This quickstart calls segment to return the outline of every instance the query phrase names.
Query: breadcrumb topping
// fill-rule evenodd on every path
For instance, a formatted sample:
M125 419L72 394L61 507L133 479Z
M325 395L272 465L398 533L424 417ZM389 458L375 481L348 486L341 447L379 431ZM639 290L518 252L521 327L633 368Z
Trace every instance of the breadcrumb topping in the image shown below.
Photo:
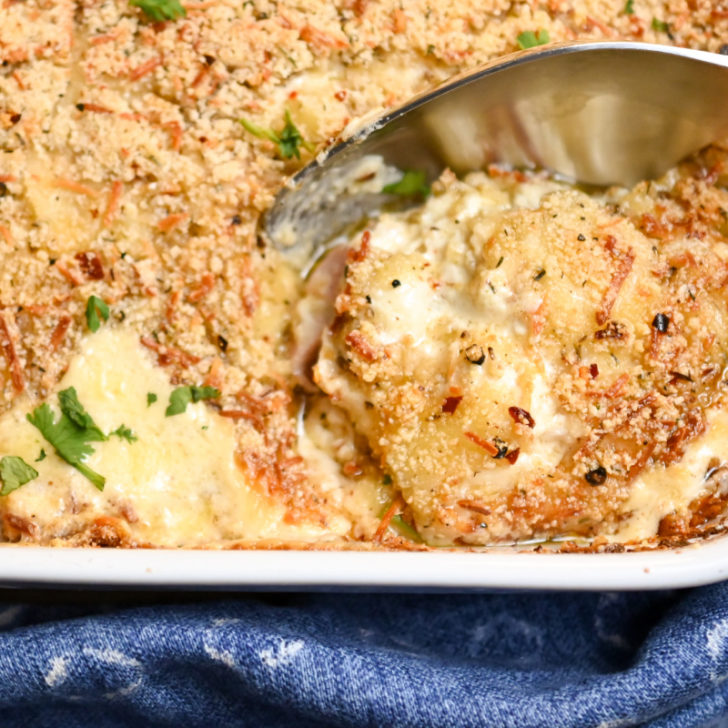
M210 0L185 3L186 17L155 23L125 1L9 0L0 9L0 409L7 412L23 397L36 404L52 394L88 332L84 310L89 296L99 296L111 309L111 325L130 327L173 384L216 386L223 394L213 405L234 422L239 466L269 496L286 506L288 520L324 523L345 506L320 490L321 475L302 454L296 415L301 403L300 374L293 358L292 327L304 285L298 272L256 238L257 221L285 180L359 117L393 106L461 71L517 49L520 32L546 30L551 40L625 38L719 51L728 33L728 13L706 0L640 1L629 14L622 0L433 3L426 0L347 0L335 3ZM695 328L722 316L711 238L723 223L719 171L686 175L669 197L631 214L587 246L595 278L586 288L605 321L586 345L599 361L599 377L581 377L581 360L573 359L560 385L564 401L585 400L602 428L631 437L638 419L669 410L679 429L654 428L660 443L648 458L667 461L693 438L702 425L688 418L694 403L720 374L701 375L695 358L716 359L721 341L708 342ZM660 258L651 262L647 297L671 291L661 312L670 319L666 335L643 321L640 331L615 314L637 270L648 270L634 245L637 234L662 240ZM353 540L374 537L381 507L395 498L360 441L353 450L339 447L340 487L345 491L376 482L374 504L351 513ZM642 356L654 371L654 398L634 412L638 388L634 371L624 383L601 364L612 348L633 348L638 339L647 348ZM125 515L109 503L102 512L89 512L85 543L132 544ZM363 376L378 376L391 362L363 324L347 333L346 353L361 359ZM240 120L280 133L288 114L311 150L285 159L275 142L249 133ZM5 539L50 541L58 535L34 523L23 525L9 498L2 501ZM546 306L532 314L533 335L546 338L550 327L559 325L555 307ZM512 519L527 518L540 505L530 497L512 499ZM578 467L590 467L602 454L598 439L573 458ZM625 471L638 466L641 454L610 456ZM404 395L398 413L422 396L413 390ZM380 537L385 545L403 540L390 528ZM412 523L409 513L390 513L391 520ZM696 313L688 294L700 283ZM549 213L519 224L527 231ZM508 417L508 428L528 428ZM451 416L466 411L464 399ZM690 251L679 241L691 235ZM536 285L549 284L550 270ZM698 193L706 208L694 205Z

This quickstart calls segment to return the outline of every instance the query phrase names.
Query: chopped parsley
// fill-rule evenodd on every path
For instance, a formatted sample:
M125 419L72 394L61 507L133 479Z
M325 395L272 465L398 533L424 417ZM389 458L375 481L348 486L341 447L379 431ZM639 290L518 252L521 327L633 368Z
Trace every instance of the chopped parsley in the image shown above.
M104 441L108 439L79 402L75 388L71 387L58 393L61 415L57 422L53 412L47 403L43 403L27 416L28 421L40 431L43 436L55 449L58 455L84 475L100 490L104 489L105 478L84 464L85 457L94 453L94 449L88 443L93 442Z
M628 15L634 14L634 0L627 0L627 1L624 8L624 13Z
M38 458L35 459L35 462L40 462L44 460L47 456L47 455L44 448L41 448Z
M77 392L73 386L67 389L60 391L58 395L60 407L63 414L67 416L78 428L93 432L99 442L108 439L96 424L91 416L85 409L78 399Z
M37 477L39 473L33 467L29 465L19 456L5 456L0 459L0 480L2 480L2 489L0 489L0 496L4 496Z
M116 436L120 438L125 440L130 443L136 442L138 438L132 431L131 429L126 426L122 424L115 430L109 433L109 436Z
M152 20L156 22L162 22L166 20L175 20L186 16L186 10L178 0L129 0L129 4L134 7L138 7Z
M289 159L293 157L300 159L300 147L302 146L308 151L313 153L314 149L313 145L305 140L298 129L293 123L289 111L285 110L285 124L282 130L278 132L257 125L245 119L240 119L239 122L248 132L259 138L269 140L275 143L278 147L278 153L282 159Z
M407 197L412 197L417 196L424 199L430 194L431 190L426 180L426 176L423 171L407 170L398 182L386 185L382 188L382 192L388 194L394 194Z
M550 35L546 29L540 29L534 32L530 30L521 32L517 37L517 43L519 48L523 50L527 49L548 43L550 40Z
M99 297L93 295L88 298L86 309L86 318L88 327L90 331L95 332L100 328L100 318L107 322L109 315L109 309L107 304Z
M158 398L157 394L150 392L148 393L147 394L147 407L151 406L154 403L158 400Z
M659 32L669 33L669 25L666 21L662 21L658 19L653 17L651 25L652 29Z
M185 412L188 404L195 403L205 399L215 399L220 397L220 391L214 387L206 386L201 387L195 386L183 386L175 389L170 395L169 404L165 411L165 416L169 417Z

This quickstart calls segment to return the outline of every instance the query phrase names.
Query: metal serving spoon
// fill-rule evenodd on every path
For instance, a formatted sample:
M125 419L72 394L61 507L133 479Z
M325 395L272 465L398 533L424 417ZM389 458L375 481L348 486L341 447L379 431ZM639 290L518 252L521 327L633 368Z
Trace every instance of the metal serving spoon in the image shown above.
M592 185L629 184L660 175L684 157L728 133L728 56L675 47L631 42L567 43L518 53L455 78L367 124L357 132L320 155L284 186L263 221L264 233L276 247L292 249L304 256L397 196L382 193L382 184L400 179L404 171L424 173L426 181L433 181L447 167L460 174L498 162L516 167L543 168L576 181Z

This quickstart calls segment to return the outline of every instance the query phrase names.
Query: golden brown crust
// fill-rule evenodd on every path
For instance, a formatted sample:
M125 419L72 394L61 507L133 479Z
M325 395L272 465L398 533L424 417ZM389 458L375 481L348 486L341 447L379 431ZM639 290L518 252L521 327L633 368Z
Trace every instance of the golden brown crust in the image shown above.
M707 1L643 2L627 15L622 0L493 2L408 3L368 0L309 3L304 9L292 3L188 2L186 19L154 24L125 1L29 0L3 3L0 13L0 409L8 412L23 394L36 404L53 392L86 336L85 301L93 294L110 304L114 319L132 327L175 384L205 384L222 389L221 413L235 423L238 463L259 489L286 507L288 518L321 521L331 508L308 464L300 459L296 420L300 397L290 360L292 310L302 290L296 273L256 241L256 223L285 178L311 157L282 161L273 143L249 135L237 122L241 118L279 129L287 108L307 140L320 150L360 116L397 103L462 71L515 49L519 32L545 28L552 40L626 38L717 50L728 31L727 15ZM667 338L654 336L647 355L659 378L654 399L641 403L633 378L580 375L581 362L573 361L561 384L565 404L587 396L591 413L597 405L609 411L608 429L629 440L636 437L635 421L664 415L674 425L654 427L661 440L652 452L640 447L621 459L628 479L653 460L667 463L699 433L701 420L678 422L721 373L696 364L699 353L712 360L721 344L686 329L676 310L664 308L674 322ZM714 183L723 184L721 155L702 163L672 196L630 218L647 236L691 235L698 246L724 223ZM597 357L634 343L635 332L610 316L629 277L630 248L617 241L612 252L603 233L592 261L610 281L599 285L601 326L587 344ZM670 291L683 309L691 285L700 285L717 312L721 312L725 264L685 250L663 255L659 276L671 276ZM366 378L397 366L385 349L375 346L365 323L347 333L347 347ZM73 514L74 529L88 527L90 540L127 542L96 520L119 517L117 504L106 503L101 510ZM75 538L58 527L52 534L35 531L3 504L7 539ZM358 483L380 477L360 442L357 455L341 454L342 477L365 470ZM419 389L403 387L392 403L393 416L403 417L428 399ZM604 436L571 456L582 468L594 457L617 457ZM554 304L546 298L528 322L535 337L547 337ZM447 416L460 416L459 394L446 388L434 398ZM525 448L530 435L505 413L501 427ZM529 517L541 500L511 496L513 512ZM512 445L501 466L518 466L519 448ZM669 22L670 35L654 30L652 17ZM554 519L574 510L564 495ZM464 509L458 517L466 531L476 523ZM490 457L474 440L472 457ZM667 412L666 407L683 392L686 401ZM631 406L616 406L626 396Z
M718 210L728 208L728 191L716 184L725 153L715 147L682 166L675 178L652 186L640 185L614 205L600 205L584 195L560 190L545 196L537 209L478 212L477 223L459 220L468 254L460 252L453 231L447 227L447 247L419 224L419 213L374 225L349 262L344 288L337 301L338 319L327 338L317 370L317 383L350 413L413 510L418 529L434 542L476 544L577 534L588 537L615 534L632 515L630 496L643 475L682 463L690 446L708 431L708 412L724 407L722 372L727 320L724 221ZM474 176L468 185L445 183L441 202L435 197L426 218L435 232L446 225L443 209L465 209L477 189L487 189L484 201L498 193ZM557 455L546 461L539 455L550 432L535 409L554 398L554 410L547 416L549 428L566 427ZM709 512L713 522L725 499L715 500L709 478L697 504L687 506L689 512ZM473 295L467 304L448 291L447 275L454 263L463 267L466 282L457 284ZM679 532L684 539L701 533L698 517L678 516ZM397 229L392 240L414 238L406 253L388 249L387 229ZM418 329L407 315L407 307L420 307ZM420 348L415 364L409 362L409 350ZM488 312L502 305L501 321ZM491 184L510 185L501 174Z

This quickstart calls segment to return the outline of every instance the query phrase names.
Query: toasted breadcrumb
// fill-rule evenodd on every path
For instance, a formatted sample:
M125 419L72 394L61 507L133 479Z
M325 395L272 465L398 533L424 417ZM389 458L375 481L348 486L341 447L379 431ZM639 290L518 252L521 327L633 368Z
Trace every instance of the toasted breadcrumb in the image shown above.
M262 489L285 506L289 519L326 520L329 506L299 449L296 418L300 397L291 363L291 325L302 286L298 273L257 241L257 222L286 178L312 158L304 148L300 159L281 159L274 144L248 134L239 122L242 117L266 128L281 129L287 111L304 138L318 150L333 142L354 119L395 105L461 71L517 49L517 35L526 30L546 29L552 40L619 38L668 43L717 51L728 38L728 13L707 0L641 1L628 16L622 0L511 2L363 0L287 2L218 0L185 4L188 15L176 21L154 23L124 0L4 2L0 8L0 278L0 410L9 411L21 393L36 404L52 393L86 335L85 302L93 294L112 306L113 322L132 327L174 383L212 382L223 392L218 406L235 422L239 465ZM121 545L134 543L133 506L107 503L103 513L85 513L87 529L62 536L68 542ZM671 392L685 386L666 373L694 361L696 345L677 309L672 313L675 331L669 341L655 338L648 353ZM7 510L3 518L5 539L50 541L60 536ZM702 224L699 219L675 223L683 201L676 199L644 215L642 230ZM630 250L616 246L614 254L623 261L602 304L606 315L626 270ZM387 366L386 358L367 348L365 327L350 342L372 366ZM673 286L680 296L696 282L679 267ZM688 176L685 186L695 185L715 210L712 188ZM377 521L368 526L352 525L353 538L372 538ZM602 376L592 387L599 402L611 399ZM549 307L534 313L534 332L549 322ZM610 414L617 428L634 416L615 407ZM653 17L668 22L669 34L653 30ZM527 500L512 506L525 513L539 505ZM673 449L682 447L698 424L692 424ZM718 273L706 264L699 274L712 280ZM367 478L380 478L375 465L367 464ZM582 381L564 385L565 396ZM706 357L718 345L706 344ZM635 388L632 377L623 394Z

